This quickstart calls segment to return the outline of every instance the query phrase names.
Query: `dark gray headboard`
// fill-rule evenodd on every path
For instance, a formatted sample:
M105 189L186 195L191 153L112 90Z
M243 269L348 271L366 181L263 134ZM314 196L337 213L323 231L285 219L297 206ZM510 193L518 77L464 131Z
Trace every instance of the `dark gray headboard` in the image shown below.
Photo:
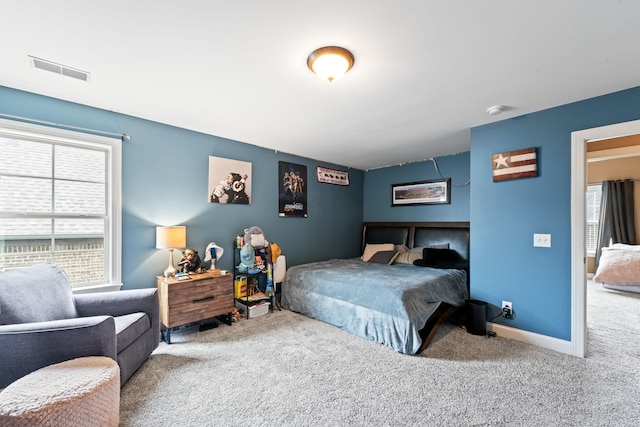
M386 243L403 244L411 248L437 245L448 243L450 248L456 250L464 260L469 260L470 222L366 222L363 226L362 246L363 250L366 243Z

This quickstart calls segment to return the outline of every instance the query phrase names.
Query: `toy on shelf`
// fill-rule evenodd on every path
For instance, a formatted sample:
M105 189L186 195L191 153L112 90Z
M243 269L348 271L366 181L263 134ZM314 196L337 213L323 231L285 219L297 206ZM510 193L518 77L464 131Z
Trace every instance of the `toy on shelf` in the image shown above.
M216 270L216 262L220 259L224 252L224 249L216 244L215 242L210 242L205 250L205 255L204 262L210 262L209 270L212 271Z
M201 260L199 255L197 251L191 248L186 248L182 253L182 255L178 263L179 268L183 273L187 273L194 272L200 274L203 270L201 264Z

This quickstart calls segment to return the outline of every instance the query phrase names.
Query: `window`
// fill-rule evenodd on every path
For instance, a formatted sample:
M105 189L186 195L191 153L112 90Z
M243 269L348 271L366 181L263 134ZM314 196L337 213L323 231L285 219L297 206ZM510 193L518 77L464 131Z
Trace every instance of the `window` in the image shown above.
M586 247L588 255L595 256L597 246L600 211L601 189L601 184L593 184L587 186L586 203Z
M117 139L19 122L0 120L0 270L42 263L56 264L66 272L74 288L98 285L121 283L121 200L120 196L121 154L121 140Z

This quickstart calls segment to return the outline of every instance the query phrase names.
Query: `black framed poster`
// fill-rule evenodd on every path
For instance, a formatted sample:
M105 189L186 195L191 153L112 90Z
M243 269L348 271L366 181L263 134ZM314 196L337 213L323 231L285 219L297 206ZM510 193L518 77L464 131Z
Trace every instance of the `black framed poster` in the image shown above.
M278 183L279 193L278 195L279 217L307 217L307 190L306 186L307 178L307 167L303 165L280 161L278 165Z

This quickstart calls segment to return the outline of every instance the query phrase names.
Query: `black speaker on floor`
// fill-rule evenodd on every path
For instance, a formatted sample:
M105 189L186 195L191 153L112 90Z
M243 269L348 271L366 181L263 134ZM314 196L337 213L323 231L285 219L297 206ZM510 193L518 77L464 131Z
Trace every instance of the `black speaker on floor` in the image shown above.
M486 317L487 311L487 303L483 301L470 299L465 302L465 327L468 333L476 335L486 335L486 331L487 321Z

